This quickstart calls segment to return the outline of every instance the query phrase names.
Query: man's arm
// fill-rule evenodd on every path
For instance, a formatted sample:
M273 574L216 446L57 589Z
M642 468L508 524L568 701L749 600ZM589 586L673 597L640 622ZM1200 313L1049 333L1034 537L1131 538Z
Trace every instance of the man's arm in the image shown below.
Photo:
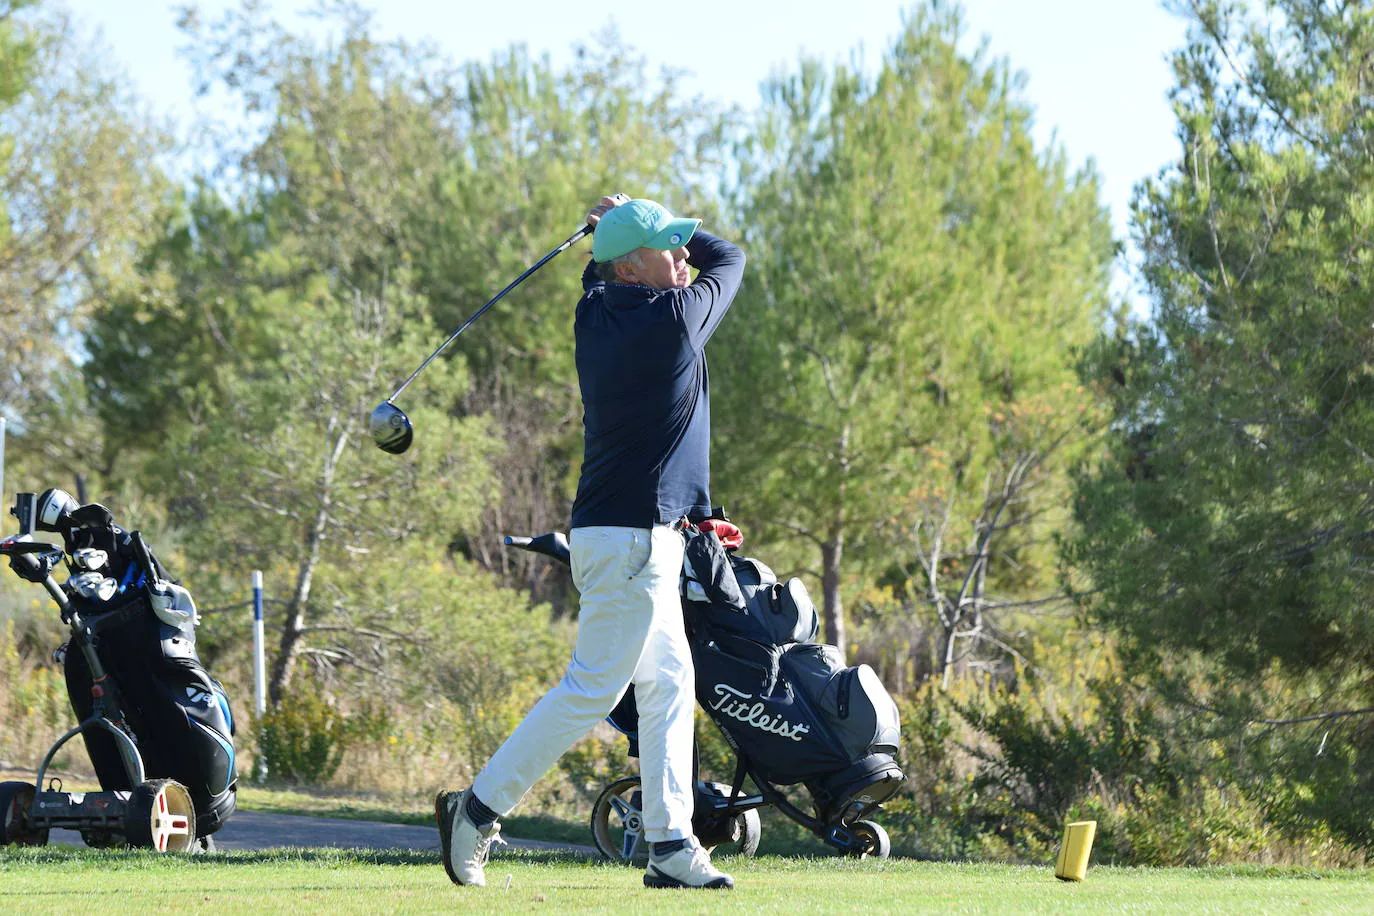
M592 226L594 231L602 216L611 209L623 203L628 202L630 198L622 193L615 193L601 198L597 206L590 210L586 218L587 223ZM589 260L582 278L584 292L588 292L596 286L605 286L604 281L600 278L595 261Z
M698 230L687 243L688 263L699 270L699 275L690 285L675 296L677 308L694 348L703 348L730 307L742 281L746 257L739 248L732 244L702 231Z

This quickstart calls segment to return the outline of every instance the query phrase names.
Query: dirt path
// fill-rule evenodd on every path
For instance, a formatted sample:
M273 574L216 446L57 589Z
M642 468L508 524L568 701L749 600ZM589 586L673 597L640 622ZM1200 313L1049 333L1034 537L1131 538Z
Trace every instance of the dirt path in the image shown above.
M217 847L226 850L259 850L278 847L311 847L439 850L439 835L436 827L393 824L335 818L290 815L250 811L239 809L214 837ZM504 837L511 847L523 849L556 850L582 855L597 856L593 846ZM97 789L93 775L54 771L53 775L63 777L69 790ZM32 769L18 767L7 761L0 761L0 781L13 780L29 782L33 779ZM52 830L49 841L54 844L81 846L84 842L76 831Z
M247 811L238 811L214 837L218 849L225 850L259 850L277 847L311 847L439 850L438 828L406 825ZM594 847L562 843L506 838L510 846L523 849L556 850L596 856ZM54 830L50 836L50 843L81 846L83 841L76 831Z

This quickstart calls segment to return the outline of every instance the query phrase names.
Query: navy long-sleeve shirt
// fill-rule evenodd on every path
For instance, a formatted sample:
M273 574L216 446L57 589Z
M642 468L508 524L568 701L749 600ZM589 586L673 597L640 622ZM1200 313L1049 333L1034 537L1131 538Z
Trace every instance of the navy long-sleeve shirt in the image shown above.
M590 262L583 278L585 294L577 306L575 322L576 363L584 408L584 455L577 495L572 508L572 528L599 525L645 528L674 521L684 515L697 519L710 515L709 476L710 413L708 375L704 347L729 308L742 280L745 258L737 246L698 230L687 244L688 263L701 272L688 287L662 290L602 282Z

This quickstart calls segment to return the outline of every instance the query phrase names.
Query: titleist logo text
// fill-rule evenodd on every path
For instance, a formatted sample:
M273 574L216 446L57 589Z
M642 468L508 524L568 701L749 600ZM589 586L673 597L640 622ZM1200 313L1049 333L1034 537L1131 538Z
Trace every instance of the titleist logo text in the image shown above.
M809 732L810 728L805 723L791 724L780 716L770 716L764 713L765 707L762 702L748 703L754 695L739 691L729 685L717 683L714 689L720 698L710 708L758 729L800 742L803 735Z

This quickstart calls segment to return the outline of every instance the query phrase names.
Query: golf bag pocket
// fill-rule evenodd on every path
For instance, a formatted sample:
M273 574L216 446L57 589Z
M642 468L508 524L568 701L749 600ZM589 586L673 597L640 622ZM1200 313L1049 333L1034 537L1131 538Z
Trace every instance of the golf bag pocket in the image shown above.
M777 651L771 647L730 633L718 632L693 658L699 670L701 662L699 656L706 656L709 664L716 659L728 660L736 686L747 686L751 691L763 694L771 694L776 687L779 672Z
M697 573L689 566L693 578L687 578L685 610L689 622L701 622L713 631L734 634L759 643L771 645L778 644L774 634L778 626L777 601L777 578L771 569L759 561L749 558L729 557L729 565L720 576L720 580L729 582L740 596L738 607L727 600L713 598L713 590L695 577ZM705 537L698 537L689 544L689 548Z
M872 753L896 754L900 736L900 724L897 706L870 666L846 667L840 651L833 646L812 644L791 646L782 654L781 667L784 677L814 705L818 714L843 750L849 763Z
M159 623L159 640L163 658L168 661L185 659L198 660L194 632L190 626L175 626L165 623Z
M777 644L796 643L814 643L819 631L819 619L813 602L803 582L795 577L775 590L776 599L771 606L774 640Z
M752 761L765 778L782 785L794 784L814 775L843 768L850 762L832 740L828 740L826 730L817 720L812 707L777 674L773 650L747 641L723 637L698 645L694 653L697 699L734 749Z
M618 731L625 735L630 741L629 757L638 757L638 713L637 704L633 683L627 689L605 720L609 724Z
M195 776L198 781L188 785L197 808L198 830L202 835L219 826L234 811L236 798L235 752L233 738L236 729L228 698L223 686L195 661L167 666L164 670L164 686L182 714L171 719L170 731L184 735L178 746L174 765L188 777ZM202 827L198 821L207 817L211 822Z

